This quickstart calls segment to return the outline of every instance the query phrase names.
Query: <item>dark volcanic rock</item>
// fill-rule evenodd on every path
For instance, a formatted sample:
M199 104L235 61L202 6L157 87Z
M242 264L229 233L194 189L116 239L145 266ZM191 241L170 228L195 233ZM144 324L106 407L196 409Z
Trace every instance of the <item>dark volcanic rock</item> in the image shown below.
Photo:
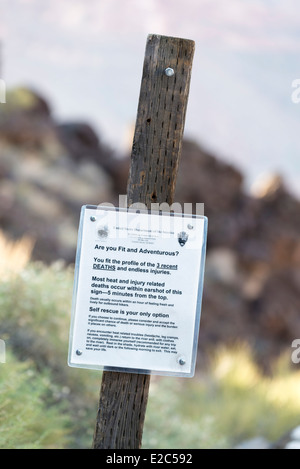
M25 233L35 240L34 258L49 261L62 257L69 262L74 262L80 209L82 205L110 202L114 199L113 180L107 170L95 160L92 152L82 150L96 147L101 161L112 156L101 146L92 130L81 124L77 126L86 132L80 131L81 139L76 140L78 154L83 152L80 161L75 155L75 145L71 149L59 136L56 124L51 117L50 108L45 101L31 91L23 89L11 94L10 104L0 116L0 226L12 237L19 237Z

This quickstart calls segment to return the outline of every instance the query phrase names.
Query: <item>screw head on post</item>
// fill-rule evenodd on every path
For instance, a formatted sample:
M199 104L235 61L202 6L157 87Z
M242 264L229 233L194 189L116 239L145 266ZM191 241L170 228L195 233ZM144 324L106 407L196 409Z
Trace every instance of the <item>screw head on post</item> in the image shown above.
M164 73L165 73L166 76L170 77L174 75L175 73L173 68L169 67L167 68L166 68Z

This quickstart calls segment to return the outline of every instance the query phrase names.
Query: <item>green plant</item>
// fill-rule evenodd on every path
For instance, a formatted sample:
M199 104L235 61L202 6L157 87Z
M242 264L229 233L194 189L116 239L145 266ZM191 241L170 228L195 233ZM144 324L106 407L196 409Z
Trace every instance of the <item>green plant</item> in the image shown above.
M6 341L7 355L7 364L0 364L0 447L21 448L61 447L82 448L91 447L97 411L101 373L67 367L67 360L74 267L66 267L62 262L47 266L41 263L30 263L22 269L0 281L0 338ZM259 435L274 441L299 422L300 402L299 386L300 382L300 372L290 370L290 356L283 356L274 368L272 377L265 377L253 361L250 348L241 346L231 349L220 347L212 358L209 369L198 371L193 379L181 379L152 376L144 431L143 448L230 448L242 440Z
M63 402L58 403L53 400L57 388L52 382L50 376L45 372L38 372L31 361L21 362L15 358L13 354L7 353L6 364L1 364L0 385L0 449L20 449L63 448L68 444L70 437L69 420Z
M66 267L61 261L49 266L39 263L30 263L20 272L3 280L0 284L0 338L6 341L6 349L14 354L13 366L6 364L0 367L7 373L6 380L10 379L9 369L12 373L18 362L30 363L30 371L37 378L46 372L49 382L46 404L50 410L53 401L59 409L63 402L70 433L68 440L68 446L87 447L91 445L95 415L97 411L97 403L101 377L100 373L76 369L70 369L67 364L68 347L73 278L73 267ZM57 419L57 446L61 446L60 432L62 421ZM29 387L24 386L24 398L29 400L34 397ZM18 432L18 427L12 417L10 421L12 432ZM41 423L46 431L48 424L47 420L41 418ZM0 406L3 401L0 394ZM39 428L37 432L37 437L41 432ZM19 445L16 438L14 444Z

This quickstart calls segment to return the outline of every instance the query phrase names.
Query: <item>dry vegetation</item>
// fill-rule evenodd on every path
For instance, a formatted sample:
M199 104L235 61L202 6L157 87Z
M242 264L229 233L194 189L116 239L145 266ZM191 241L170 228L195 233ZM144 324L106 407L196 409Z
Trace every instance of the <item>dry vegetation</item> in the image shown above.
M31 241L25 239L11 243L1 234L2 266L0 288L0 337L6 341L7 351L6 364L0 364L0 448L89 448L92 441L101 375L95 372L67 368L67 357L69 326L73 277L73 268L58 262L49 267L41 263L30 263L30 253L33 245ZM243 439L261 435L273 441L299 422L300 406L300 371L290 371L290 356L283 356L274 368L272 377L264 377L251 358L251 349L242 345L235 349L219 348L212 358L210 368L199 371L194 379L181 379L152 377L149 401L144 432L144 447L159 448L230 448ZM6 275L10 271L14 275Z

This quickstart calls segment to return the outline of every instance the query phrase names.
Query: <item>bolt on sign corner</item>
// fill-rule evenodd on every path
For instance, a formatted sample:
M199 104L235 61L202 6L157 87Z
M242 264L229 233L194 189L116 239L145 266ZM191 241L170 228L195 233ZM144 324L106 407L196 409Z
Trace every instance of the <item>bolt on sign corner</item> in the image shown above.
M68 363L72 367L187 377L193 377L195 369L201 310L207 231L207 217L181 214L137 212L133 210L98 206L83 206L81 212L76 259Z

